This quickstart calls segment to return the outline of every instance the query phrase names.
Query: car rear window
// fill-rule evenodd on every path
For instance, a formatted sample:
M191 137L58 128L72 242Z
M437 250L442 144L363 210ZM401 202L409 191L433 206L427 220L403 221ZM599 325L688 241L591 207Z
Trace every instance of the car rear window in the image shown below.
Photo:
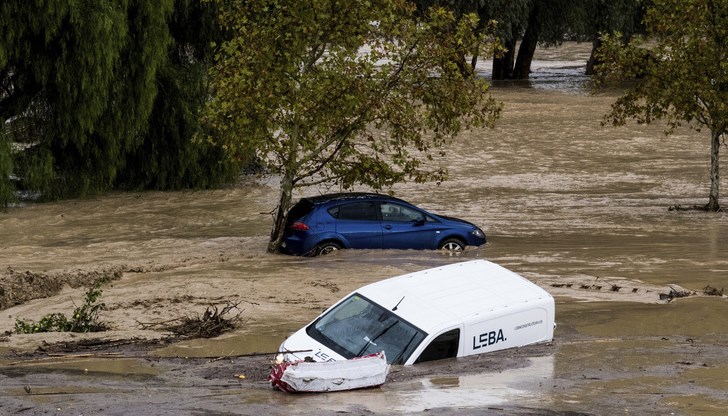
M288 216L288 220L289 224L294 222L309 214L314 208L314 204L309 201L305 199L303 199L293 206L293 207L289 212Z

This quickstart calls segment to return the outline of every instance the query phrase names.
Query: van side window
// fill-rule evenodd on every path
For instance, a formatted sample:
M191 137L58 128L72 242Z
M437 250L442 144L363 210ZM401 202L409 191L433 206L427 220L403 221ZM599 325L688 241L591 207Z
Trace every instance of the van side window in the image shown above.
M415 362L416 363L424 362L448 358L453 358L457 356L459 343L460 329L454 329L440 335L431 342L425 349Z

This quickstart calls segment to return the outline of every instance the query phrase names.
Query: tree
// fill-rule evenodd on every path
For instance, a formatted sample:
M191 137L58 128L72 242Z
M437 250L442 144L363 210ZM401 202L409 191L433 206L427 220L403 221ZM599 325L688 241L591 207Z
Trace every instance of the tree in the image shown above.
M434 6L442 7L453 12L456 19L475 12L479 18L479 22L474 29L477 36L490 31L494 31L494 35L499 42L493 49L492 79L497 80L507 79L512 77L515 58L517 41L522 33L528 18L529 4L531 0L419 0L415 2L419 14L424 14L430 8ZM473 70L479 58L479 52L476 47L473 51L469 51L471 60L470 65Z
M640 0L585 0L578 3L578 7L574 8L575 13L569 18L569 34L574 40L592 42L592 50L587 64L586 75L593 75L596 62L596 54L601 45L601 36L606 33L620 32L625 41L640 33L644 33L643 21L645 10L645 2Z
M500 0L495 3L482 0L417 0L413 2L416 8L415 17L420 18L427 15L428 11L434 7L443 8L453 13L454 23L442 29L456 30L461 19L471 19L475 13L478 17L478 23L472 27L474 37L481 39L489 38L490 44L486 49L499 57L504 50L499 40L504 31L498 27L502 25L489 14L495 8L500 8L508 10L515 8L511 5L512 1ZM464 76L469 76L475 69L480 53L484 48L480 43L476 42L469 50L462 48L457 49L460 53L458 63ZM524 3L529 0L519 0Z
M207 70L212 61L212 42L218 42L225 36L217 24L216 10L198 0L167 0L152 2L137 0L113 0L106 2L71 0L54 3L51 8L43 1L8 0L0 4L0 205L8 205L18 187L39 191L44 199L82 196L114 188L173 189L214 186L236 179L241 162L227 158L221 149L192 139L199 129L199 111L207 98Z
M212 43L223 41L225 35L217 24L217 12L211 3L204 4L199 0L175 0L174 10L167 23L171 39L167 52L167 60L161 65L156 74L157 92L147 126L140 134L140 142L125 155L125 162L115 180L115 186L121 188L132 188L174 190L188 188L208 188L236 180L242 164L250 164L249 160L233 160L220 148L193 139L199 131L199 113L207 98L207 71L212 63L213 53Z
M642 30L641 21L644 14L644 2L640 0L586 0L577 2L562 0L416 0L415 3L420 11L435 5L451 10L457 16L476 12L481 20L475 31L482 31L488 28L487 22L496 22L497 29L495 33L502 47L496 49L496 53L493 59L492 80L515 79L526 79L530 77L531 64L538 45L545 47L559 46L565 40L585 41L592 42L593 48L586 70L587 75L592 75L596 49L600 46L600 34L619 30L627 39ZM470 65L474 68L478 58L477 52L472 52Z
M538 45L553 46L561 44L568 31L568 23L579 9L579 2L560 0L516 0L506 1L502 0L488 1L483 0L455 1L442 0L437 3L451 10L459 11L464 10L477 12L481 23L475 30L482 30L486 29L485 22L493 21L497 22L497 36L503 46L497 49L493 62L492 78L496 80L505 79L529 79L531 63ZM476 64L478 55L473 53L472 66ZM520 38L521 42L516 52L517 42Z
M15 185L11 182L12 180L13 169L12 150L10 141L6 136L1 126L0 128L0 207L7 208L10 202L14 200Z
M141 0L117 0L109 2L95 2L72 0L60 2L24 1L4 1L0 6L0 119L3 129L12 131L12 140L27 147L14 155L16 172L30 188L42 191L45 198L79 195L92 191L109 189L118 170L124 166L124 154L137 145L140 132L145 128L156 94L156 71L165 60L169 36L165 22L172 9L172 0L149 2Z
M709 211L719 211L719 152L722 140L728 131L728 26L728 2L721 0L655 0L646 13L645 21L648 43L638 36L624 46L620 34L603 37L604 44L598 56L603 63L597 67L601 85L617 80L638 78L633 86L613 104L605 120L617 126L625 124L628 119L634 119L639 124L648 124L663 119L667 125L666 134L670 134L678 127L684 124L698 131L704 128L710 130L711 143L710 186L709 197L705 209Z
M457 22L453 14L440 8L432 8L422 20L413 18L414 9L405 0L376 0L353 2L338 0L229 2L218 0L221 24L234 35L221 45L216 64L211 72L213 91L202 121L216 132L206 138L230 152L255 152L280 179L280 194L268 247L268 251L277 251L280 247L294 188L324 183L337 184L346 189L360 183L377 190L404 181L444 180L447 168L425 164L464 128L494 124L501 108L488 94L488 84L483 80L463 73L459 65L462 52L485 42L473 32L478 20L472 15Z
M531 0L529 6L528 19L513 69L512 79L529 79L532 60L538 45L549 47L561 45L569 33L569 22L573 21L576 12L583 2L577 2L566 0Z
M493 58L492 70L492 79L495 80L513 79L513 71L515 63L517 42L521 36L525 28L528 18L529 6L530 0L508 0L486 1L479 1L478 14L481 20L486 19L491 19L497 21L498 36L503 46L504 50Z

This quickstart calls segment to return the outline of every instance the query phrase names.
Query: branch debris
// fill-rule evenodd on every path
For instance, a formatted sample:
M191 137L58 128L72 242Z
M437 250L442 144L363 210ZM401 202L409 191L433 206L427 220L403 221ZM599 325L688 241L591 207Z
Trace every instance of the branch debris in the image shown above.
M236 303L228 302L221 310L215 305L208 306L203 314L196 314L192 316L186 316L162 322L150 323L146 323L138 322L142 329L162 330L171 332L177 336L188 338L213 338L236 328L241 319L241 315L243 311L238 308L239 302ZM233 315L233 311L237 311L237 313Z

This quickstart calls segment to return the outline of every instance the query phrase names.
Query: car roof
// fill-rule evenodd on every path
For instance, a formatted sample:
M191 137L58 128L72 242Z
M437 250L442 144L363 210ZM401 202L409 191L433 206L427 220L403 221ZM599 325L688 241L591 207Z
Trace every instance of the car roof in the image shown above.
M484 260L474 260L444 266L394 277L367 285L355 291L397 314L425 332L432 333L459 324L477 323L502 314L504 309L517 312L523 308L530 308L542 303L553 303L553 299L548 292L521 276L497 264Z
M316 205L322 204L333 201L354 200L380 200L410 204L406 201L392 196L374 193L356 192L349 192L347 193L337 193L301 198L302 202L304 200Z

